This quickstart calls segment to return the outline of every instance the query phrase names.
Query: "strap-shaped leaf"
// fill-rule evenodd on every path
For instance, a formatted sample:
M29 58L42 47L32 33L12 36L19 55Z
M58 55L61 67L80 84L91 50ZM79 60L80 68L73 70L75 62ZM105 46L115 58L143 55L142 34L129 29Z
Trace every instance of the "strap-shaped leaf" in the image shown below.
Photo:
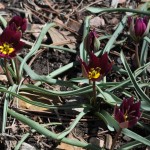
M57 137L58 135L54 133L43 127L43 126L36 122L30 119L25 116L14 111L10 109L8 109L8 113L12 116L19 120L20 121L28 125L33 129L34 129L41 134L42 134L49 138L57 139ZM97 150L101 150L101 148L91 144L83 142L80 141L75 139L64 138L60 140L61 142L76 146L85 148L86 149Z
M147 101L147 102L150 106L150 99L143 91L139 86L136 80L134 75L133 75L131 70L128 64L127 63L127 62L124 55L122 51L121 50L120 57L121 55L121 59L123 63L123 64L127 71L131 81L133 84L135 89L139 95L142 99L143 100Z
M43 39L45 35L49 29L51 27L55 26L55 23L48 23L46 24L45 24L38 38L35 42L35 43L32 47L30 51L25 57L22 62L20 66L20 73L19 74L21 75L24 65L29 58L34 54L36 53L34 52L37 52Z
M81 113L80 111L80 113L73 122L70 126L71 127L69 127L66 129L61 133L57 136L58 141L59 140L62 139L74 129L74 128L80 120L80 119L90 110L85 108Z
M7 111L9 102L12 96L13 95L11 95L8 93L7 92L4 100L3 114L2 128L2 133L5 133L5 129L7 120ZM6 89L3 90L8 91L15 92L16 90L17 86L15 83L14 85L9 87L8 90Z
M82 43L80 45L80 58L84 61L86 62L87 60L87 53L84 47L84 39L87 35L89 31L90 24L89 24L91 16L87 16L84 21L84 26L83 39Z
M128 136L135 140L144 144L148 146L150 146L150 140L147 139L143 137L128 129L123 129L122 132L124 134L127 136ZM105 117L107 120L107 122L108 120L110 125L111 123L111 127L112 125L115 129L116 130L120 129L119 128L117 121L107 112L104 110L101 111L101 112Z
M53 109L65 109L80 108L91 108L91 106L87 104L83 104L69 105L49 105L44 103L31 100L28 99L20 95L13 92L11 92L5 89L1 88L0 91L0 92L4 92L12 95L13 96L14 96L26 102L27 103L40 107L44 108Z
M107 43L103 51L101 52L105 53L106 51L108 54L111 49L117 38L124 28L125 26L125 24L127 20L127 16L124 16L124 17L120 23L119 24L116 30L113 34L112 36Z
M146 15L150 15L150 12L149 11L145 11L141 10L143 11L137 9L133 9L123 8L115 8L117 9L111 8L99 8L93 7L90 7L86 8L87 10L93 13L97 13L110 12L121 12L119 13L126 12L131 12L136 13L142 15L140 14Z

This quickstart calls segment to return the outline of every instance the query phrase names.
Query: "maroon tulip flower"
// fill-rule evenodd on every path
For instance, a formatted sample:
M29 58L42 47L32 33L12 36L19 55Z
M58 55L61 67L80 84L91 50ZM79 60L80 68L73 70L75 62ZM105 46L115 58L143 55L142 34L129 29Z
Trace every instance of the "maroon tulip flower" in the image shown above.
M148 18L147 17L135 18L129 17L128 19L128 23L130 28L129 29L131 37L137 42L142 38L145 36L149 33L150 23Z
M135 28L134 26L135 30L135 35L138 36L142 36L144 33L147 27L147 22L145 22L143 18L137 18L135 24Z
M107 74L112 68L112 63L109 63L108 57L107 53L104 54L99 58L94 55L94 53L90 52L89 57L89 63L87 64L80 59L80 60L82 67L83 76L89 79L90 80L94 81L98 81L102 79L103 77L107 75Z
M91 30L85 38L84 42L84 46L88 53L89 52L98 51L100 46L100 40L99 42L97 34L95 30L92 31Z
M135 125L141 116L140 107L141 103L139 102L141 101L134 103L134 100L132 96L131 98L125 99L123 101L121 105L119 106L121 107L115 106L114 112L114 116L117 121L118 121L121 128L129 128Z
M27 26L27 20L26 19L19 16L15 16L9 21L8 26L9 26L13 29L11 30L15 30L24 32L26 30Z
M24 45L25 43L20 41L21 36L21 32L15 31L17 30L11 30L13 29L9 26L5 28L3 32L0 36L0 57L7 58L11 58L17 55L15 54L20 51Z

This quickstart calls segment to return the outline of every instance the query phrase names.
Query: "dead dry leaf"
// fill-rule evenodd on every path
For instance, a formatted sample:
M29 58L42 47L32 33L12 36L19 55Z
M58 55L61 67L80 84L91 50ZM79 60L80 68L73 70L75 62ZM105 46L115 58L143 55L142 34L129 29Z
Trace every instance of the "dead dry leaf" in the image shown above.
M112 0L111 5L111 7L116 8L117 8L119 1L120 0Z
M2 3L0 3L0 10L5 9L5 5Z
M106 134L106 147L105 145L106 149L110 149L112 145L112 136L110 134Z
M59 31L56 29L52 27L52 28L49 29L49 33L53 42L52 45L59 46L67 45L68 47L74 49L75 48L75 44L76 40L75 37L71 36L67 36L63 35L64 34L60 32L62 31Z
M9 81L8 80L6 76L7 75L0 75L0 81L5 82Z
M121 4L126 2L126 0L119 0L120 5Z
M30 26L29 31L31 31L33 36L36 38L34 39L37 39L39 35L40 34L43 27L43 25L39 24L33 24L31 25ZM47 40L47 37L46 34L42 40L42 42L43 42Z
M67 27L71 28L72 30L78 33L81 27L81 23L78 22L74 20L70 19L69 19L67 23Z
M106 25L105 24L105 22L103 18L101 17L97 17L99 16L92 18L90 21L90 26L94 26L95 28L98 27Z
M59 144L55 150L85 150L79 147L77 147L70 145L69 145L65 143L61 143L60 146Z
M55 150L74 150L74 147L71 145L69 145L65 143L61 143L60 146L59 144Z
M28 99L29 100L40 102L51 105L52 104L60 104L60 99L58 97L54 96L50 97L52 96L47 96L47 97L41 94L40 95L33 93L35 92L30 93L24 92L20 92L20 96L21 95ZM33 110L37 111L35 110L41 111L48 110L50 110L46 108L40 107L27 103L26 102L19 99L18 102L18 104L19 108ZM16 102L17 98L15 98L13 105L16 105Z
M85 150L80 147L78 147L66 144L67 143L59 143L61 144L57 146L55 150ZM69 133L68 138L71 139L75 139L72 134L73 133Z
M62 20L58 19L58 18L57 16L54 20L54 21L57 25L66 29L71 32L76 33L78 33L81 27L81 23L78 22L73 20L74 19L69 19L65 25Z
M119 23L119 20L115 17L110 20L110 24L115 25Z

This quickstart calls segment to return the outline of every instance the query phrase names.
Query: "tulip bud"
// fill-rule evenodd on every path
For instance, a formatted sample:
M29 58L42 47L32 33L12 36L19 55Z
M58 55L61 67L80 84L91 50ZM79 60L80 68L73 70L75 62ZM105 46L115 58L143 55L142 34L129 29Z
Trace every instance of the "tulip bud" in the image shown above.
M90 31L85 38L84 42L84 46L88 53L91 52L100 50L99 49L100 45L100 41L99 41L96 33L94 29L93 31Z
M150 23L149 19L147 17L133 18L129 17L128 19L128 23L129 27L130 35L136 42L138 42L145 36L149 33Z

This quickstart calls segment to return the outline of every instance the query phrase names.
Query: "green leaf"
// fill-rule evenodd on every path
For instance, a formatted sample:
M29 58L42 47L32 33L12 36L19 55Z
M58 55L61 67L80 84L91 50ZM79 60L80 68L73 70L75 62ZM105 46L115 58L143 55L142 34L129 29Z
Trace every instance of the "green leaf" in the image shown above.
M20 148L22 144L31 134L31 133L35 133L37 131L33 129L31 130L27 133L23 135L22 136L21 140L19 141L18 141L17 145L16 145L14 150L20 150ZM44 124L41 125L44 127L51 125L60 125L63 123L49 123L47 124L42 125Z
M63 131L63 132L58 135L57 139L59 140L64 138L65 136L71 132L80 120L89 110L90 109L85 109L81 112L80 113L69 127Z
M105 53L106 51L108 54L111 49L117 38L124 28L127 20L127 16L124 16L124 17L120 23L119 24L116 30L112 36L107 43L103 51L101 52Z
M136 140L148 146L150 146L150 140L147 139L143 137L128 129L123 129L122 132L124 134L127 136L128 136L134 139L135 140ZM117 121L108 113L104 110L102 110L102 112L105 116L106 119L107 117L107 122L109 119L109 125L110 123L112 127L113 126L115 129L116 130L120 129L119 128Z
M150 140L147 139L139 135L132 131L127 129L123 129L122 133L140 142L148 146L150 146Z
M105 102L110 104L111 105L116 105L117 101L121 102L123 100L120 99L116 96L111 93L106 91L102 91L100 88L100 87L97 86L97 88L99 91L100 93L96 96L99 97L103 98Z
M2 16L1 14L0 16L0 21L5 28L6 28L7 24L7 22Z
M122 51L121 50L120 56L121 54L121 59L123 63L123 64L127 71L131 81L133 84L135 88L135 89L139 95L142 99L143 100L148 101L146 102L150 104L150 99L142 90L139 86L136 80L135 81L135 76L133 75L129 66L127 63L127 62Z
M125 144L118 149L119 150L130 150L139 146L143 144L142 143L138 141L133 141L131 142L127 142L129 143ZM145 138L149 140L150 140L150 136L149 136L147 137Z
M53 78L58 75L74 67L79 63L77 62L72 62L68 64L64 66L63 66L60 68L50 73L47 77L49 77ZM38 82L33 85L36 85L37 86L41 85L42 82Z
M3 117L2 128L2 133L5 133L6 124L7 120L7 111L9 103L9 102L12 97L9 93L6 93L6 95L4 101L3 113ZM9 87L8 90L3 88L5 91L9 91L14 92L16 91L17 86L15 83L14 85Z
M142 50L141 50L140 63L142 67L146 62L148 54L148 46L149 46L147 41L145 40L143 40Z
M106 111L101 110L100 112L96 112L94 113L96 117L97 116L100 120L101 118L105 123L110 131L114 131L114 127L113 124L112 124L110 119L109 116ZM118 126L118 128L119 128L119 127Z
M38 51L38 50L43 39L45 35L49 29L51 27L55 26L55 23L49 23L45 24L38 38L35 42L35 43L32 47L30 51L24 58L20 66L20 73L19 73L21 76L22 72L24 65L29 58Z
M90 24L89 24L91 16L87 16L84 21L84 27L83 36L83 40L81 44L80 45L80 58L84 61L86 62L87 60L87 53L84 47L84 40L88 33L89 32Z
M32 79L36 81L39 81L48 83L52 84L56 84L69 87L76 88L74 89L79 88L77 86L68 81L57 80L47 76L41 75L36 74L32 69L31 71L31 69L25 62L24 64L24 69L26 72L31 78ZM23 60L21 57L17 56L20 62L24 61Z
M52 90L44 89L40 87L35 86L30 84L26 85L22 85L20 88L20 90L27 91L36 92L48 95L63 96L79 95L82 94L87 93L92 91L92 90L91 86L89 86L77 89L78 90L66 91L56 91Z
M150 111L150 104L145 101L141 101L141 109L145 111Z
M23 115L16 112L10 109L8 109L8 113L12 116L19 120L20 121L28 125L33 129L34 129L41 134L42 134L47 137L50 138L57 139L57 137L58 135L54 133L43 127L43 126L36 122L28 118ZM71 145L86 148L84 149L100 150L100 148L94 145L87 143L83 142L79 142L81 141L74 139L64 138L60 140L61 142L66 143Z
M3 92L11 94L11 95L16 97L26 102L27 103L40 107L44 108L53 109L65 109L80 108L91 108L91 106L87 104L83 104L69 105L49 105L44 103L31 100L28 99L20 95L9 91L5 89L1 88L0 91L1 92Z
M97 13L110 12L121 12L119 13L126 12L131 12L136 13L142 15L140 14L147 15L148 15L149 17L150 13L149 11L145 11L141 10L143 11L137 9L133 9L123 8L114 8L116 9L112 8L99 8L93 7L89 7L85 9L93 13Z

